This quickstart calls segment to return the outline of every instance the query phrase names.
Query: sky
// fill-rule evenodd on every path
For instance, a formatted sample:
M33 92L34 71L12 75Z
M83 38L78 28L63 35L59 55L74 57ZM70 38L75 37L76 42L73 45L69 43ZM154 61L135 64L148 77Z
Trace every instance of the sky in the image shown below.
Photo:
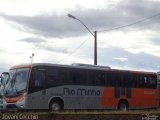
M7 71L12 66L19 64L30 63L30 57L34 52L33 63L40 63L69 64L75 63L94 64L94 37L78 20L67 17L67 14L70 14L81 20L90 30L92 32L97 31L97 45L98 55L97 57L98 65L109 66L115 69L144 70L142 71L160 71L160 19L160 0L57 0L0 0L0 53L1 57L0 62L0 72Z

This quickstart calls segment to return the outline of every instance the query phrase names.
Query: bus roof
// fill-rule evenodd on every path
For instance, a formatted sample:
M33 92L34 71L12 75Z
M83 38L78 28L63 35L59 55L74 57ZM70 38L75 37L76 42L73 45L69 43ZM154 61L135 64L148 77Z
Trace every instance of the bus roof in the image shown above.
M142 71L130 70L126 70L116 69L112 69L107 71L115 71L119 72L117 71L121 72L125 72L135 74L133 73L138 74L156 74L156 72Z
M10 68L11 71L11 69L24 68L29 68L37 66L49 66L62 67L77 68L94 69L101 70L106 70L111 68L107 66L98 66L86 64L87 65L83 64L79 64L65 65L59 64L45 63L34 63L32 64L24 64L16 65Z
M60 67L75 68L91 69L98 70L102 70L119 72L136 73L134 74L156 74L156 72L150 72L142 71L128 70L114 69L109 68L111 67L105 66L100 66L85 64L79 64L75 63L77 64L67 65L59 64L45 63L33 63L31 64L22 64L11 67L10 70L20 68L31 68L37 66L51 66Z
M10 68L10 70L20 68L31 68L33 66L30 64L21 64L13 66Z

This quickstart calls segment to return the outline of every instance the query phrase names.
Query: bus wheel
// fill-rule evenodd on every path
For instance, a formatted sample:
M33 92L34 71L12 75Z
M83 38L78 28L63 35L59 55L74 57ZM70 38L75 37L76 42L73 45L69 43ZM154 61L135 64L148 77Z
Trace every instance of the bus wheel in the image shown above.
M54 102L51 102L50 107L50 111L55 112L60 112L62 109L62 107L60 103L56 101L52 101Z
M127 101L120 101L118 105L118 109L121 111L127 111L128 109L128 105Z

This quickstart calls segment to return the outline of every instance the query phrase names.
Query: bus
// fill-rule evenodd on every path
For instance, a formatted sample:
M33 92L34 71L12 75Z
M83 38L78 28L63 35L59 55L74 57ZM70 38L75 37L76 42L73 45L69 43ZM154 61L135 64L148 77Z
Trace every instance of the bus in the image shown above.
M9 79L9 73L7 72L3 72L0 77L0 110L4 109L3 108L3 97L5 93L6 88L8 87Z
M6 91L3 100L3 104L5 109L24 109L31 110L35 109L55 111L70 110L70 109L77 110L87 110L110 109L116 109L120 110L125 111L129 109L135 109L158 108L158 99L157 78L157 74L153 72L134 71L128 70L124 70L112 69L106 66L100 66L80 64L65 65L45 63L34 63L32 64L25 64L14 66L10 68L10 85Z

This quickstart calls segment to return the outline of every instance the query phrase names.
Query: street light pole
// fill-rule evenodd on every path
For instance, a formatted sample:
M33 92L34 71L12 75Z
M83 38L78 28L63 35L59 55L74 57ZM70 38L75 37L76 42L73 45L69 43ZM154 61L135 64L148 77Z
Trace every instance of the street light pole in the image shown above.
M94 31L94 65L97 65L97 31Z
M30 55L30 59L32 65L33 61L34 54L33 52L31 57Z
M69 16L70 18L78 20L90 33L94 36L94 35L90 30L81 20L70 14L68 14L68 18Z
M94 41L94 65L97 65L97 31L94 31L94 35L91 31L81 20L70 14L68 14L68 18L69 17L73 19L78 20L89 32L93 35L95 43Z

